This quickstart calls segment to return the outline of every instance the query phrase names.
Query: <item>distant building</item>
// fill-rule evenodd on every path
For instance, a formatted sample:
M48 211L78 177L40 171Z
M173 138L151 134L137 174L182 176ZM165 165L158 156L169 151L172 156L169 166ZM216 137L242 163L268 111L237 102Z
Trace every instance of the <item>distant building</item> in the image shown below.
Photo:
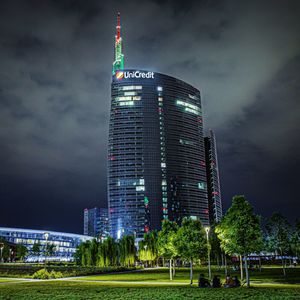
M93 237L104 238L108 236L109 232L108 208L102 208L94 207L96 208L88 209L84 209L84 235L92 236Z
M26 259L26 261L43 261L45 258L45 254L46 245L50 244L55 246L53 256L47 258L47 260L64 261L73 261L76 248L80 243L93 239L87 236L69 233L65 233L52 231L47 231L27 229L12 228L0 227L0 238L4 238L8 243L18 244L22 244L29 250L29 254ZM40 244L40 255L32 255L32 248L35 243Z
M210 223L212 224L221 220L223 214L222 211L222 204L220 184L218 163L217 154L216 142L215 135L211 129L208 136L204 138L205 144L206 165L207 183L207 191L208 195L209 211Z

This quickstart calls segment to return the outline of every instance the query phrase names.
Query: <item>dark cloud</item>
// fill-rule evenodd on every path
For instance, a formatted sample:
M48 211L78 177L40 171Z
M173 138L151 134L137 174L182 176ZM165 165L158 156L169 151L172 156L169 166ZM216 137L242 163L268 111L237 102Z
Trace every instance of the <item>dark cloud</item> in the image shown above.
M82 227L82 209L94 205L106 205L106 154L110 97L110 82L116 12L121 10L126 66L154 70L178 77L200 88L202 92L206 128L211 127L217 132L224 206L228 207L233 194L243 193L253 202L259 213L267 216L273 209L281 210L292 219L297 217L296 179L299 175L299 56L300 52L299 25L299 1L293 1L125 1L9 1L0 2L0 152L1 166L0 173L1 225L25 227L43 227L51 229L80 232Z

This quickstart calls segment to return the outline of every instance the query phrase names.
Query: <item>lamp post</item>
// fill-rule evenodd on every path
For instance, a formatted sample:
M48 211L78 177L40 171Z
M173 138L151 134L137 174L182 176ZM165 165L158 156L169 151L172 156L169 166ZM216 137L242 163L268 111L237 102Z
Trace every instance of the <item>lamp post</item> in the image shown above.
M208 266L209 278L211 281L211 271L210 256L210 250L209 235L210 227L208 226L206 227L205 228L207 240L207 250L208 262Z
M0 261L2 264L3 260L3 253L4 243L1 242L0 245L0 254L1 252Z
M9 262L12 262L12 252L13 252L11 248L9 250Z
M49 234L50 233L46 232L44 234L45 241L46 239L45 246L45 258L44 267L46 270L46 263L47 249L47 244L49 236Z

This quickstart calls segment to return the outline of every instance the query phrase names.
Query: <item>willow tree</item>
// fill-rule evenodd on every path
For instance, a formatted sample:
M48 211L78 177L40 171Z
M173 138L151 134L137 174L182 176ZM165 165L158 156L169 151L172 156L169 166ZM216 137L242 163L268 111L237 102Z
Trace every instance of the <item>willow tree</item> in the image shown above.
M124 235L118 242L118 252L119 262L121 266L129 266L127 267L134 265L135 261L136 251L135 245L135 241L134 236L128 235Z
M145 233L143 238L144 239L139 242L139 259L142 261L150 262L152 264L158 257L158 236L157 231L150 231L152 232Z
M261 251L263 244L262 234L260 224L260 217L254 214L253 209L249 202L248 203L243 195L233 196L232 204L224 216L222 220L216 227L216 232L221 242L222 249L229 255L238 255L244 258L247 287L250 287L250 280L247 261L249 254Z

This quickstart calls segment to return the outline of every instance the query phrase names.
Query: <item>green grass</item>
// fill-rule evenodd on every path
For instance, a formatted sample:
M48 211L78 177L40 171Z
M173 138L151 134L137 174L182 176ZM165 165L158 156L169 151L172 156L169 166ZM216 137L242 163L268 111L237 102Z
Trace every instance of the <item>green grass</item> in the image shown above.
M181 268L177 270L174 282L187 284L183 285L173 285L169 281L168 269L155 269L124 274L108 274L96 276L88 276L75 279L66 280L26 282L5 284L5 280L9 281L15 279L0 279L0 299L6 300L23 299L49 299L53 300L64 299L128 299L132 300L139 299L147 300L154 299L203 299L207 300L211 299L220 300L252 299L273 300L300 300L300 268L287 269L287 278L282 277L281 268L267 268L260 272L257 270L251 272L252 284L253 287L249 289L245 288L227 289L223 288L217 289L201 289L197 288L196 284L192 287L188 285L189 270ZM196 268L194 274L195 284L200 272L207 274L207 269L203 268ZM224 270L220 271L213 267L213 274L220 274L223 281L224 279ZM232 275L238 275L238 272L231 272ZM164 282L166 285L160 285L159 282ZM104 282L101 280L113 281L115 282ZM99 282L92 282L92 280L99 280ZM151 286L148 282L152 282Z
M76 280L85 280L126 281L136 281L143 282L154 281L169 282L169 269L152 269L141 272L135 272L124 274L112 274L96 275L79 278ZM279 268L266 268L260 272L259 270L251 271L250 276L251 282L257 284L300 284L300 268L292 268L287 270L287 277L282 276L282 270ZM176 270L176 275L173 282L189 282L189 270L186 268L180 268ZM207 268L195 268L193 277L196 282L200 273L205 273L206 277L208 273ZM225 280L224 270L219 270L216 268L212 268L212 274L215 275L215 274L220 276L221 280ZM231 271L230 273L232 277L236 275L239 277L240 273L236 271Z
M162 299L166 300L197 299L234 300L239 299L272 300L300 300L300 289L292 288L256 288L248 289L244 288L232 289L200 289L196 287L184 286L152 286L154 287L144 286L140 287L134 286L124 286L120 285L116 286L96 283L69 282L65 281L52 281L50 282L29 283L0 285L0 299L6 300L25 299L35 300L36 299L49 299L53 300L64 299L115 299L122 299L126 300L143 299L143 300Z
M16 279L15 281L15 279L1 278L0 279L0 283L5 282L10 282L19 281Z

